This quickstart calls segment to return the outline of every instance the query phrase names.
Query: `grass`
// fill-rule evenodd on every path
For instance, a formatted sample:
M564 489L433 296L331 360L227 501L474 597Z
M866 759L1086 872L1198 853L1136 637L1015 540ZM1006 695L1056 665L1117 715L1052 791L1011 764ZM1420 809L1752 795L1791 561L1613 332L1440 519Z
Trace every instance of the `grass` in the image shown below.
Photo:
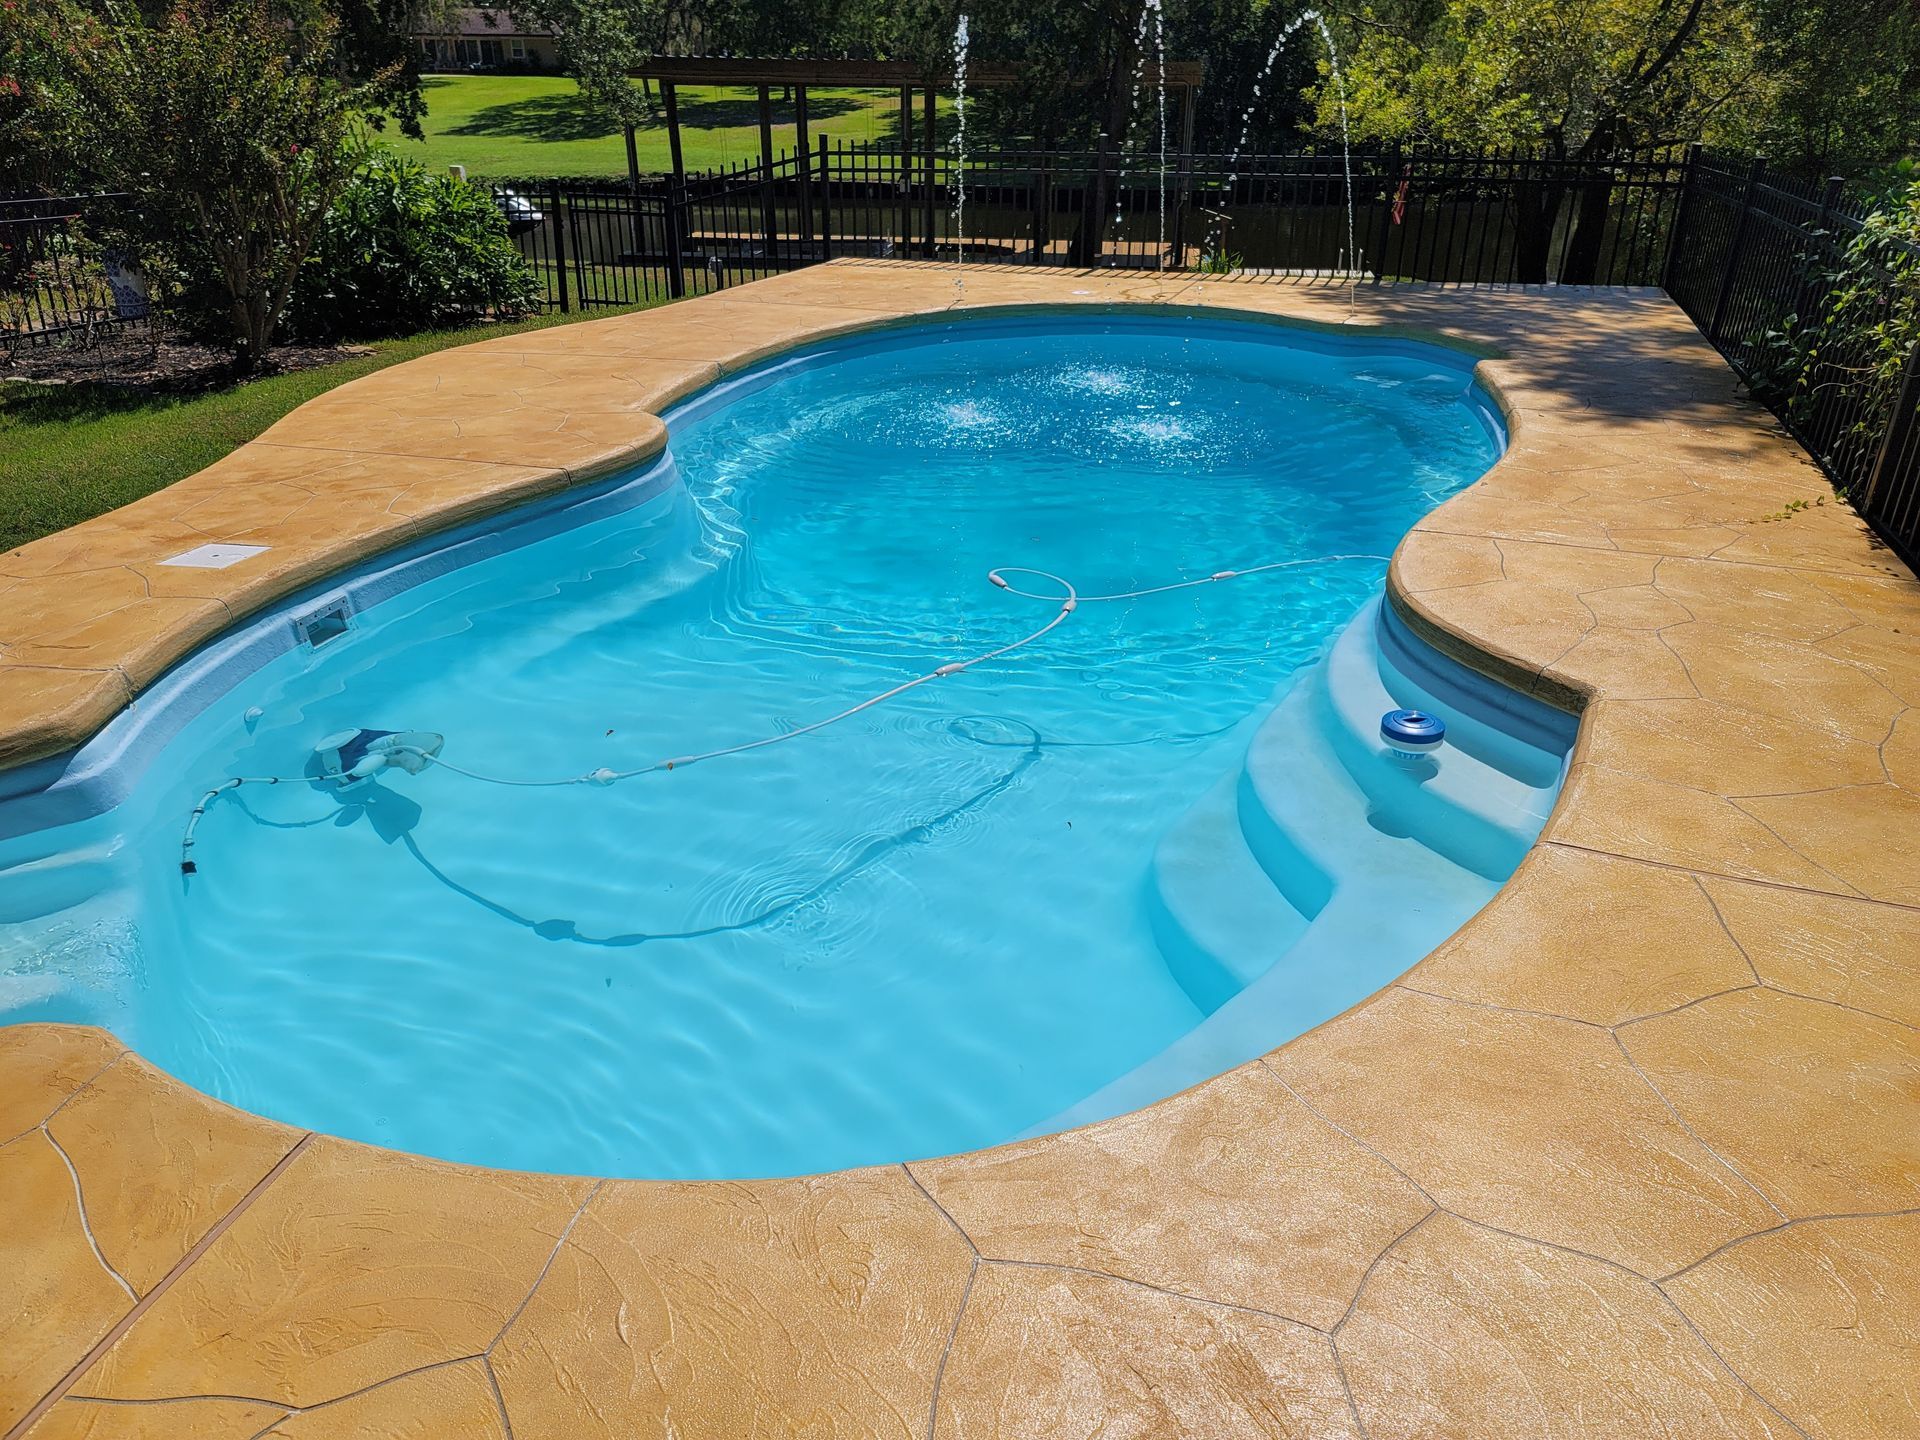
M199 471L257 435L299 404L337 385L409 359L476 340L626 312L606 308L586 315L549 315L519 323L431 333L375 343L367 356L189 395L160 395L95 383L48 386L20 382L0 383L0 553L116 508Z
M390 131L384 143L437 169L460 163L476 178L621 177L627 173L624 139L617 123L587 103L572 79L546 76L429 76L424 81L428 110L423 141L411 141ZM757 97L744 88L684 87L678 93L685 165L692 171L758 157L759 151ZM846 89L809 90L809 132L857 142L898 145L898 99L893 92ZM636 132L640 169L649 174L670 169L667 130L660 116ZM774 90L775 149L794 146L793 108Z

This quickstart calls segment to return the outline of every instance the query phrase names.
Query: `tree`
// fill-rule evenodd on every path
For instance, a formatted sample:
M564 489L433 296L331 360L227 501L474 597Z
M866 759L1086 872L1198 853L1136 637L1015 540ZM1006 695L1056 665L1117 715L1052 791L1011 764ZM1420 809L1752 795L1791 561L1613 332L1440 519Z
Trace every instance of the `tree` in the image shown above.
M35 0L43 5L35 47L57 63L36 69L32 104L49 142L90 168L100 183L132 194L154 237L167 244L189 275L211 275L241 371L260 365L318 228L365 150L364 94L341 84L331 73L336 21L317 16L302 46L289 54L287 26L259 0L184 0L157 22L115 2L100 16L69 0Z
M1760 72L1751 103L1720 111L1704 138L1766 153L1772 162L1815 178L1834 173L1858 175L1913 155L1920 142L1920 9L1910 0L1753 0Z
M1475 146L1514 145L1537 148L1556 163L1518 187L1513 210L1520 278L1544 282L1556 216L1571 192L1577 202L1560 278L1577 284L1590 282L1599 258L1612 181L1603 161L1620 148L1695 139L1716 111L1751 88L1758 66L1750 12L1743 0L1364 0L1343 22L1349 119L1355 136ZM1323 84L1319 97L1321 127L1336 124L1334 89Z
M1345 55L1350 121L1355 134L1372 138L1415 139L1461 145L1543 144L1557 155L1595 154L1619 144L1649 144L1697 139L1709 115L1750 86L1757 64L1751 14L1744 0L1367 0L1335 24ZM1331 86L1322 86L1319 98L1321 128L1333 122Z
M574 77L589 100L629 128L645 123L652 117L652 99L629 76L651 55L673 53L702 32L702 6L695 0L512 0L511 11L518 24L554 32L556 55L562 68Z

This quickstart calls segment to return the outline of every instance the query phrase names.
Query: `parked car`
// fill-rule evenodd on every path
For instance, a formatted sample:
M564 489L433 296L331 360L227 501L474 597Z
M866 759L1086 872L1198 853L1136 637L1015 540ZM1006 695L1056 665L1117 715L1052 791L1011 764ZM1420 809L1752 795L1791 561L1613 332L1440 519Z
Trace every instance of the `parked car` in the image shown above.
M511 188L500 186L492 190L494 202L508 222L509 234L518 236L544 223L545 215L534 203Z

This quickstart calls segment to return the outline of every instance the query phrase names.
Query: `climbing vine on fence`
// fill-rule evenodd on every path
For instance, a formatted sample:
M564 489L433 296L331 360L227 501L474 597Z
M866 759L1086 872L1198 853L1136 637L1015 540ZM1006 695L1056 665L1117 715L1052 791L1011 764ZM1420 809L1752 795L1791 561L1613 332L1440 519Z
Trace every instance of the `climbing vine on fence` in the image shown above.
M1840 242L1832 231L1818 232L1804 255L1808 270L1806 314L1789 313L1768 330L1752 380L1756 394L1800 423L1810 418L1827 388L1858 387L1861 394L1853 422L1833 443L1859 445L1873 442L1886 427L1910 356L1920 339L1920 182L1912 182L1892 192L1863 219L1856 234Z

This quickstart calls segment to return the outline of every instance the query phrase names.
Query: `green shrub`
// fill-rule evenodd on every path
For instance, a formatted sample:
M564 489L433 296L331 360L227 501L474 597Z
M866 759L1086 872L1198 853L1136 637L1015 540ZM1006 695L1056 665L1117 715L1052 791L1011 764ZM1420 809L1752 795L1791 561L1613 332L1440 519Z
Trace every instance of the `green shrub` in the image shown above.
M1837 388L1857 391L1865 401L1854 408L1850 427L1823 440L1826 450L1818 457L1831 462L1840 450L1871 456L1894 405L1909 355L1920 341L1920 182L1903 178L1882 194L1856 234L1838 252L1808 257L1807 288L1818 298L1808 314L1787 314L1762 331L1751 383L1756 395L1802 426L1813 423L1824 392Z
M532 312L541 297L541 282L510 239L506 222L487 190L450 177L431 174L419 162L377 150L335 202L297 282L287 330L303 339L371 338L445 328L490 316L512 318Z

